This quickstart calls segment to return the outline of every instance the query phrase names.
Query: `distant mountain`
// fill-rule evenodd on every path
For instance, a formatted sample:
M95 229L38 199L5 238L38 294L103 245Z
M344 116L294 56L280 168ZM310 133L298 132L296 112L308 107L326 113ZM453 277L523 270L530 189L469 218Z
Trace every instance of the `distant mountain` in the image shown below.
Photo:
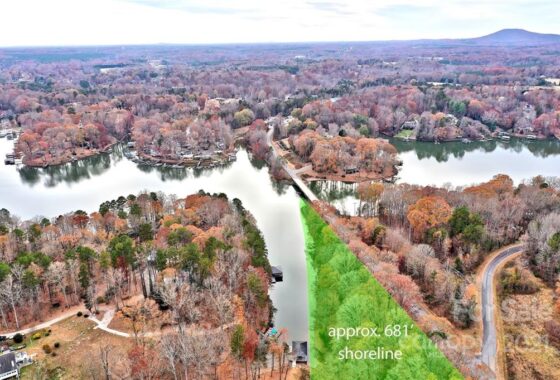
M515 46L538 45L560 43L560 35L554 34L544 34L532 32L522 29L504 29L497 32L484 36L476 38L465 39L459 40L462 42L480 45L500 45Z

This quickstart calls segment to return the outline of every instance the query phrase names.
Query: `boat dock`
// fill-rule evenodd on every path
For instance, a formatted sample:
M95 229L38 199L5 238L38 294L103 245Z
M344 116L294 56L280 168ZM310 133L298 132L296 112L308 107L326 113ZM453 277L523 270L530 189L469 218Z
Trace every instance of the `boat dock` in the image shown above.
M307 341L292 341L292 350L291 352L293 357L293 361L297 364L306 364L308 361L308 345Z
M273 282L274 283L283 281L283 273L280 267L272 266L271 269L271 275Z

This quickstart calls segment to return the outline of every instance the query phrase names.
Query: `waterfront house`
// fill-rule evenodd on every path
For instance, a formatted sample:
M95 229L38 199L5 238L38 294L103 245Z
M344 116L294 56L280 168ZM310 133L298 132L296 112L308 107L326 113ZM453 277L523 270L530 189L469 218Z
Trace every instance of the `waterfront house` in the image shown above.
M452 114L446 114L444 118L444 121L446 125L448 125L457 126L459 121L457 117Z
M282 282L283 280L283 273L280 267L271 266L271 275L274 282Z
M349 166L345 168L345 174L353 174L358 172L359 171L357 167L355 166Z
M293 341L292 344L292 351L293 361L294 361L299 364L300 363L307 363L308 359L308 345L306 341Z
M416 120L411 120L404 122L401 127L401 130L415 130L418 126L418 121Z

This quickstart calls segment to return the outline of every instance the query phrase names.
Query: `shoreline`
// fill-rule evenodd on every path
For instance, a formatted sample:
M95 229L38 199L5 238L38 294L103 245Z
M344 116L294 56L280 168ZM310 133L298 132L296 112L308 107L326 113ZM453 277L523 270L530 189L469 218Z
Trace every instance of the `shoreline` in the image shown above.
M210 168L225 165L231 162L235 161L237 151L233 151L201 159L180 159L158 158L146 154L132 155L129 150L124 149L124 154L126 158L136 163L148 165L155 167L166 165L176 166L182 168ZM88 150L69 159L66 157L59 157L55 160L51 160L46 162L28 161L23 158L23 166L37 169L51 167L61 166L84 160L90 158L103 154L109 154L114 147L122 143L118 141L108 145L102 149Z
M463 138L458 138L439 140L419 140L415 138L409 138L401 137L397 135L391 135L383 133L379 134L385 138L394 139L403 142L409 142L430 143L434 144L447 143L457 143L457 142L466 144L471 143L477 143L493 141L502 141L506 142L510 139L502 139L500 135L496 133L494 133L490 136L478 139ZM560 137L548 137L533 135L528 135L532 137L529 137L526 135L506 132L501 136L506 136L510 138L514 138L530 142L531 141L560 141Z
M158 167L162 166L182 168L207 169L225 165L236 160L237 150L227 151L207 157L198 159L191 158L187 159L158 158L144 153L136 154L131 154L131 152L122 141L116 141L101 149L85 149L79 154L68 157L68 155L47 162L27 161L24 156L21 163L24 167L37 168L35 169L60 166L108 153L117 145L123 145L124 156L135 163ZM395 170L392 176L370 175L361 175L361 173L345 174L339 174L301 173L304 180L308 182L323 181L339 181L347 183L359 183L367 181L380 181L388 183L392 183L398 175L400 165L396 165ZM480 143L494 141L508 143L510 139L502 139L498 136L476 140L462 141L465 139L458 139L431 141L425 141L413 139L407 139L381 134L383 137L396 139L404 143L424 143L436 145L443 143ZM550 138L541 137L531 138L515 134L508 134L509 137L526 142L560 141L560 137ZM18 155L17 144L14 140L14 154Z
M236 151L232 151L227 153L217 154L211 155L210 157L197 159L185 159L159 158L143 153L134 155L129 151L125 156L134 162L153 166L170 165L185 168L210 168L227 164L236 160Z
M59 157L55 160L51 160L46 162L34 162L37 160L32 160L31 162L24 157L22 162L24 166L35 168L44 168L52 166L61 166L66 164L75 162L90 158L100 154L108 153L113 147L120 142L116 141L100 149L89 149L82 151L82 154L72 155L71 153L71 159L67 159L67 157ZM16 151L16 147L14 145L14 152Z
M398 175L398 169L394 174L390 176L368 176L360 175L360 173L345 175L340 174L316 175L309 175L304 172L301 176L303 180L309 183L311 182L326 181L332 181L343 182L349 184L358 184L364 182L377 182L392 183Z

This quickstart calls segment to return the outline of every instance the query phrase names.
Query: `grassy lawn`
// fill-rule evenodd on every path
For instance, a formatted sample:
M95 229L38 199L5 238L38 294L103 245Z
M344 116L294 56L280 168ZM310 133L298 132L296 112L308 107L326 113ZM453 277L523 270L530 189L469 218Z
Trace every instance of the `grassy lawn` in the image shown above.
M411 138L414 133L414 131L412 130L402 130L397 134L396 133L395 138L406 139L407 139Z
M311 378L319 380L340 379L392 379L396 380L419 379L462 379L461 375L435 345L415 324L409 316L371 274L308 203L302 201L301 212L305 238L308 280L308 296L310 319L310 356ZM345 337L339 336L339 332L348 331ZM350 337L350 331L362 331ZM378 353L384 351L385 355Z
M112 355L126 357L128 349L132 346L133 340L115 336L94 328L95 324L91 321L82 317L72 317L50 327L51 333L47 336L43 335L40 339L32 340L30 336L26 337L27 346L24 350L30 355L35 355L34 359L35 363L22 371L21 379L34 379L38 378L55 379L87 379L92 377L88 374L92 367L99 365L100 348L109 345L115 348ZM47 344L52 352L48 355L43 348ZM55 343L58 343L59 347L55 349Z

